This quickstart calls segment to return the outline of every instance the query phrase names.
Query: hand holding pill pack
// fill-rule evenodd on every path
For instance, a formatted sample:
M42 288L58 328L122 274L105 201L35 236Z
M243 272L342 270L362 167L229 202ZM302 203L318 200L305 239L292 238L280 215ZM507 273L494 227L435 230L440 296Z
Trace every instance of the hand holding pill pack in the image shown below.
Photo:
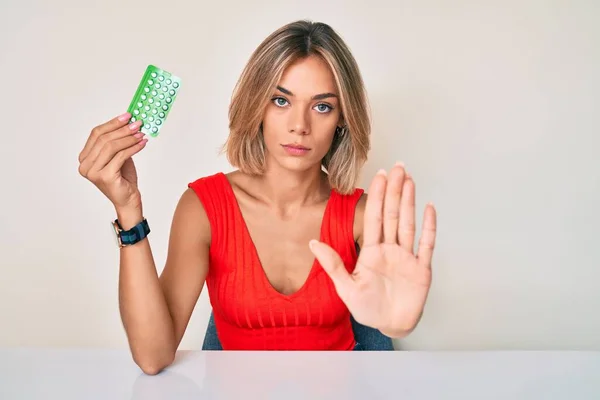
M143 122L140 131L152 137L157 137L172 107L181 85L181 79L164 70L152 65L148 65L135 94L127 110L131 115L130 123L140 120Z

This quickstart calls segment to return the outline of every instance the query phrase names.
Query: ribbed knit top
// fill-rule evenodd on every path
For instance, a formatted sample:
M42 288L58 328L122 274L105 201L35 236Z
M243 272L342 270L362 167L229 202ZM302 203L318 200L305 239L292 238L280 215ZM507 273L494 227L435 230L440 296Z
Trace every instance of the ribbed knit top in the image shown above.
M189 184L201 201L210 222L211 238L209 257L209 269L206 282L218 336L224 350L352 350L355 345L349 311L337 294L331 280L316 259L303 286L296 292L290 295L281 294L273 288L264 271L232 187L225 174L220 173L200 178ZM353 194L343 195L332 189L321 224L320 239L338 252L349 272L354 269L357 257L353 232L353 224L356 205L364 190L356 188Z

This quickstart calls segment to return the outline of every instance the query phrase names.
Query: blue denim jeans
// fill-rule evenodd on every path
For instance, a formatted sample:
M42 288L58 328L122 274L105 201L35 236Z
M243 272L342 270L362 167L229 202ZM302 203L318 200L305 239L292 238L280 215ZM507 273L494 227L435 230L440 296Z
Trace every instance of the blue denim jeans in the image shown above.
M394 349L392 340L388 337L384 335L378 330L358 323L351 317L352 326L356 342L355 351L393 351ZM211 312L209 321L204 340L202 350L223 350L217 334L216 327L214 321L213 313Z

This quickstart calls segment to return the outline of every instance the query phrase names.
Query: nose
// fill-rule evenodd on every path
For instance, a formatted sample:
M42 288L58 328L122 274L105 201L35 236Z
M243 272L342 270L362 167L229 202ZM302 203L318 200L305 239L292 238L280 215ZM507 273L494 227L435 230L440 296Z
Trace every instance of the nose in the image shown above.
M289 124L289 132L298 134L303 135L309 134L309 122L307 114L305 110L300 107L295 108L297 109L292 108L290 113Z

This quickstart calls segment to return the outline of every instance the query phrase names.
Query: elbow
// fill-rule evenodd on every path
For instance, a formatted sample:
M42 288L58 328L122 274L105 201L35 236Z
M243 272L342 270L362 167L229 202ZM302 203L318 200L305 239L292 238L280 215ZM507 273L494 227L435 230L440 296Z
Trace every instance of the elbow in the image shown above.
M134 357L134 361L143 372L144 374L149 375L157 375L164 369L173 363L175 357L175 353L170 353L164 355L160 357L148 357L140 356Z
M141 365L140 368L144 374L152 376L156 375L160 372L161 372L163 368L157 367L150 365Z
M166 366L166 365L155 364L151 363L139 363L138 365L144 374L154 376L152 375L156 375L162 371Z

